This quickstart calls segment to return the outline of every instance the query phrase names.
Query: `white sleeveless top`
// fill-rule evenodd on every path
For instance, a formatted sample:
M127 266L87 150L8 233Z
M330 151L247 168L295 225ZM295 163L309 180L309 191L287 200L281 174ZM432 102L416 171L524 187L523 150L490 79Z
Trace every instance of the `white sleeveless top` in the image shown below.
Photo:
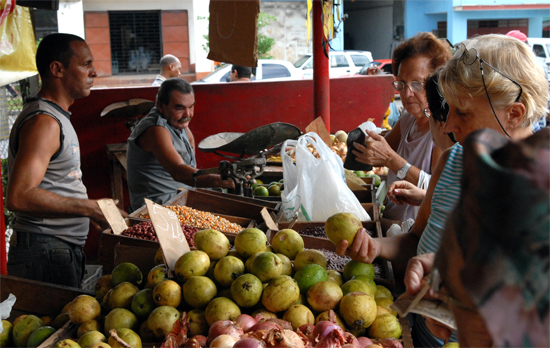
M401 140L396 152L411 164L429 174L431 174L431 163L432 151L434 146L430 131L422 136L410 141L408 139L412 128L415 123L415 117L405 110L400 118L401 130ZM384 217L389 219L396 220L416 219L417 210L413 209L416 207L406 204L398 205L388 200L386 206L384 213ZM398 181L395 173L391 170L388 174L388 188L394 181Z

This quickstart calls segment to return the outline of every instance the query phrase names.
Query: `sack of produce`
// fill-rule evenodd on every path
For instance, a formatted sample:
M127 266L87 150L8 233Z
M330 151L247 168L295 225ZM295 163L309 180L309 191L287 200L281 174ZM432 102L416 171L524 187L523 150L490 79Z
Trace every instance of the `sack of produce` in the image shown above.
M297 141L289 140L284 143L281 152L283 167L284 190L281 194L282 203L285 220L291 220L297 211L299 221L324 221L334 214L341 212L348 212L353 214L363 221L370 221L371 219L356 197L346 184L342 160L326 145L316 133L310 132L300 137ZM289 155L287 149L293 146L295 147L296 165Z

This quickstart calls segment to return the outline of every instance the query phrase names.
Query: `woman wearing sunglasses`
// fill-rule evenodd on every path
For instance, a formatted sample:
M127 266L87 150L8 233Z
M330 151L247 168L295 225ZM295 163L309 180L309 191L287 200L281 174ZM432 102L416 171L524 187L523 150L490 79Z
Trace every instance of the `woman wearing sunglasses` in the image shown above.
M357 157L357 161L375 166L387 166L390 170L388 177L388 185L397 180L405 180L415 185L420 182L428 182L433 169L442 151L434 146L430 133L429 121L423 112L427 105L424 83L427 77L438 67L444 64L451 56L450 49L447 44L439 40L432 33L420 33L397 46L393 54L392 63L393 71L397 73L394 88L400 93L402 103L405 110L391 131L384 138L373 132L369 132L365 146L356 143L353 152ZM389 201L383 215L389 219L396 220L402 220L415 217L414 207L407 204L399 205Z

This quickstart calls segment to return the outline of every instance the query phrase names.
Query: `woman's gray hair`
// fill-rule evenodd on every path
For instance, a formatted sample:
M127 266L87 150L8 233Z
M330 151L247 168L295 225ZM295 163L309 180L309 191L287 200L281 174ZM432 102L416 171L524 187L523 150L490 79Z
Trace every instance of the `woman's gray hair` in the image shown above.
M517 39L498 34L490 34L472 38L463 42L467 49L475 48L480 58L514 80L521 85L523 92L519 101L525 106L526 112L520 127L527 127L536 122L547 113L548 93L549 89L548 82L542 69L528 46ZM452 57L439 73L440 90L448 103L458 106L463 106L465 98L478 98L486 95L478 60L471 65L467 65L458 57ZM495 110L510 107L516 100L520 91L516 85L484 63L483 68L486 87Z

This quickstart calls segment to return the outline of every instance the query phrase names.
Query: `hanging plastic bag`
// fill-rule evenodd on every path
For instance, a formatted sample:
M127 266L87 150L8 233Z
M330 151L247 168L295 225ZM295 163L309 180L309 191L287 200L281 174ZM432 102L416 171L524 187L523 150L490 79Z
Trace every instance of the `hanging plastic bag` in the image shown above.
M298 211L298 221L325 221L331 216L340 212L352 213L362 221L371 221L370 217L351 190L347 186L342 161L321 139L316 133L311 132L302 136L296 141L288 141L283 144L281 155L283 163L283 175L285 187L281 195L284 218L289 221ZM286 151L288 147L295 144L296 166ZM309 143L318 154L320 158L315 158L308 148Z
M20 80L37 74L37 70L35 60L36 51L37 47L29 9L28 7L15 6L15 0L0 0L0 86Z

